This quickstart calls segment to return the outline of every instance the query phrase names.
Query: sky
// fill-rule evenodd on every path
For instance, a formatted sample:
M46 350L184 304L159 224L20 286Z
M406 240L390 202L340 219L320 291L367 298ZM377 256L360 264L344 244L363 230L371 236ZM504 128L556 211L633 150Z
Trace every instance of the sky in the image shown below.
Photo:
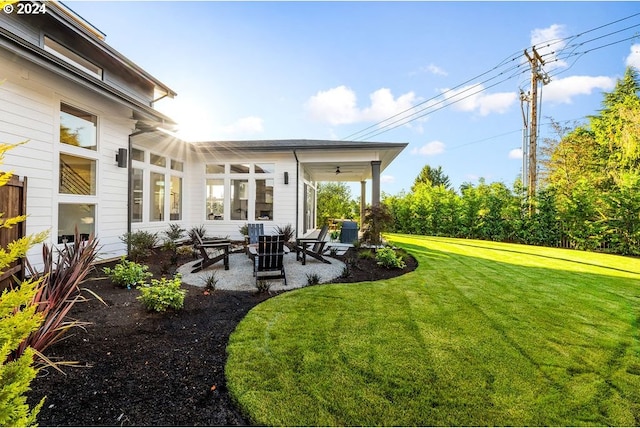
M105 34L107 43L178 93L177 98L160 100L155 107L180 123L179 136L191 141L286 139L320 139L409 143L407 147L382 174L381 191L392 195L409 190L423 166L441 167L456 189L462 184L500 181L510 187L522 172L523 112L530 103L521 103L521 91L526 95L531 90L531 71L525 55L534 46L545 62L540 72L551 80L540 88L540 140L557 137L549 124L553 121L569 126L587 123L587 117L598 113L605 92L610 92L629 66L640 66L640 2L448 2L401 2L367 1L345 2L90 1L70 1L63 2Z

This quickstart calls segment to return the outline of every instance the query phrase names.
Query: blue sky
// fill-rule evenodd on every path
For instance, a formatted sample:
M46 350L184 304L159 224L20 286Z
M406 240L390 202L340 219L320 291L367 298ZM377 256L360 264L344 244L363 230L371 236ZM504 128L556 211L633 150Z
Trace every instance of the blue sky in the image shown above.
M179 93L175 99L158 102L156 107L182 124L180 134L186 140L303 139L340 139L403 142L410 144L383 174L382 191L392 194L409 189L423 165L441 166L456 188L465 182L476 183L481 176L489 182L501 181L510 186L521 172L522 116L519 90L529 91L530 74L523 51L535 44L547 63L543 68L552 81L542 89L541 138L553 136L548 119L571 124L599 111L603 91L610 91L629 65L640 66L640 37L633 38L640 28L640 4L633 2L276 2L66 1L67 5L107 35L106 42ZM379 123L391 116L396 123L386 127ZM403 118L419 109L418 118L408 121Z

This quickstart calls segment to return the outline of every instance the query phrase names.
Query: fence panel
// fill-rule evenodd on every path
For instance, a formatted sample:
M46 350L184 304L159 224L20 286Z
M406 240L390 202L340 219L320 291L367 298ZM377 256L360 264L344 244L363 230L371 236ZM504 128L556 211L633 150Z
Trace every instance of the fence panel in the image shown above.
M0 187L0 213L2 213L2 220L9 218L26 214L27 177L21 178L17 176L13 176L7 184ZM24 259L20 259L9 266L0 276L0 291L12 286L14 282L13 278L14 276L20 279L24 278L25 265ZM0 244L1 248L6 248L9 243L25 236L26 226L26 221L20 223L9 229L5 228L0 228Z

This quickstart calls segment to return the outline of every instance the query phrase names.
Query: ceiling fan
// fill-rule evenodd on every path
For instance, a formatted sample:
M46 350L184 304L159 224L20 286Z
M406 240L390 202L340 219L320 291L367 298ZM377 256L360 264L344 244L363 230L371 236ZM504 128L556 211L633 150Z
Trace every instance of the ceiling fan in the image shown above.
M341 175L339 174L352 172L354 171L350 171L342 170L341 171L340 166L336 166L336 170L335 171L336 175Z
M335 172L336 175L338 175L344 172L345 173L350 173L354 171L342 171L340 170L340 166L337 166Z

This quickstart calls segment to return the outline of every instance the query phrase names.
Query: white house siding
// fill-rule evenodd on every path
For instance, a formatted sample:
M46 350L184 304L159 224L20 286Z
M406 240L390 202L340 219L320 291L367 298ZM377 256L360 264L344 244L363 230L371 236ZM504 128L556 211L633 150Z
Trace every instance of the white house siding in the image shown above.
M119 238L126 231L127 169L116 167L115 158L116 149L128 146L128 137L134 126L131 110L101 98L96 94L77 86L50 72L18 58L0 49L0 81L4 81L0 86L0 142L15 143L28 140L25 144L7 153L2 169L13 170L16 175L28 177L27 205L27 234L50 230L49 243L57 242L58 209L59 129L59 109L61 100L86 110L98 116L98 147L96 211L96 234L100 241L104 257L116 257L126 253L126 248ZM28 257L35 265L40 265L40 248L34 248Z

